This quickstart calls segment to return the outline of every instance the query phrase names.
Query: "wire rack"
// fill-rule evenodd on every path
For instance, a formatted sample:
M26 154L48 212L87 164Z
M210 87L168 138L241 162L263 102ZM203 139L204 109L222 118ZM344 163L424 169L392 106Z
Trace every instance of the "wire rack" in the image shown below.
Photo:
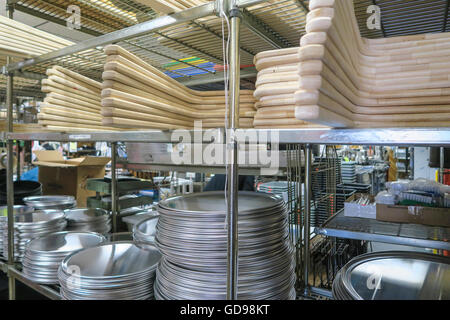
M216 16L210 16L162 29L157 32L133 38L119 44L145 61L160 69L169 73L173 78L186 78L205 73L213 74L217 71L211 67L217 64L222 64L222 37L227 37L227 31L222 35L222 20ZM269 34L279 41L282 47L297 46L304 29L305 24L308 1L287 0L279 1L271 0L263 4L255 5L244 10L244 20L251 20L252 24ZM94 1L78 0L72 3L81 7L82 13L82 26L90 33L95 32L99 35L123 28L156 17L156 13L149 8L131 1L114 1L98 0ZM101 48L96 48L29 67L24 70L44 74L47 68L57 64L65 67L96 80L101 80L101 75L105 58ZM52 21L59 19L60 24L64 24L68 15L65 1L56 0L36 1L21 1L17 3L16 9L45 18L52 17ZM241 63L244 67L253 65L253 57L256 53L275 48L272 44L257 37L253 31L244 24L241 28ZM192 58L199 58L201 63L191 63ZM177 68L169 67L175 63L181 67Z
M13 82L14 80L14 89L13 93L14 97L44 97L45 95L40 89L40 81L36 80L18 77L14 77ZM6 100L6 84L7 80L4 75L0 75L0 102Z
M295 247L295 251L297 282L298 286L302 283L303 275L303 257L304 247L302 231L304 226L303 220L304 212L304 205L302 187L305 169L303 165L302 154L304 159L304 146L299 144L286 144L287 158L287 169L288 195L287 205L289 213L289 228L290 238Z
M54 22L60 21L65 23L66 20L71 14L66 11L69 4L78 6L81 10L81 23L84 31L93 35L97 35L106 33L121 29L156 17L158 15L150 8L134 1L126 0L78 0L69 2L60 0L22 0L15 4L16 9Z
M200 75L216 75L216 67L222 65L222 36L227 37L227 33L222 34L222 20L216 16L209 16L163 29L118 43L147 62L181 81L188 80ZM365 37L371 38L395 36L431 32L449 31L449 0L418 0L414 1L398 0L355 0L355 11L361 33ZM263 3L251 6L243 9L243 23L241 29L241 64L243 68L253 66L253 57L256 53L277 48L299 46L299 40L304 33L309 1L297 0L269 0ZM158 14L149 7L132 0L74 0L69 3L79 6L81 10L82 31L96 36L121 29L147 20L157 18ZM104 60L103 48L99 47L28 67L24 70L44 74L47 69L57 64L101 82ZM67 11L67 1L59 0L20 0L15 5L16 9L64 25L69 15ZM368 6L379 5L381 12L381 28L369 30L366 21L370 15L367 11ZM257 33L261 32L275 40L275 45ZM35 92L40 88L34 87Z
M336 213L336 184L338 180L336 176L337 170L336 163L337 155L335 147L330 146L326 146L320 156L315 159L315 161L312 173L312 201L313 203L312 208L311 225L317 227L321 225L332 215Z

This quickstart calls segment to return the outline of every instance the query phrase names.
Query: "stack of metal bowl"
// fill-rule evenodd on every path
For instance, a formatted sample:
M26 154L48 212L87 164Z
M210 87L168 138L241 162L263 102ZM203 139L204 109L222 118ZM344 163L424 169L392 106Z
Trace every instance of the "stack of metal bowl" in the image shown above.
M393 251L391 252L378 252L361 255L348 262L337 274L332 287L333 298L337 300L450 300L450 258L448 257L417 252L403 251Z
M14 203L18 205L24 205L23 199L27 197L34 196L38 196L42 194L42 184L36 181L20 180L18 181L14 181L13 187L14 195ZM0 185L0 204L7 204L7 192L6 183Z
M140 300L151 299L154 295L153 290L155 271L160 260L161 255L155 247L149 246L142 248L130 241L103 244L95 247L85 249L71 254L64 259L58 271L58 277L61 288L60 292L63 299L74 300Z
M71 232L64 231L54 233L41 237L33 239L27 243L24 257L22 262L23 266L23 273L30 279L35 282L45 284L58 284L58 268L65 257L71 253L82 249L96 246L106 241L105 237L97 233L87 232Z
M74 231L87 231L96 232L102 234L106 234L110 232L111 228L111 223L110 214L106 210L98 208L97 209L89 208L78 208L74 209L70 209L65 211L67 222L67 230Z
M19 213L14 216L14 257L16 261L21 261L23 257L26 243L31 239L52 233L61 231L65 229L67 223L66 222L63 211L55 210L44 210L40 211ZM3 231L3 253L4 257L8 258L8 225L6 220L4 221L0 220L0 227Z
M160 215L157 227L155 243L162 253L163 258L158 268L155 286L155 299L226 299L227 277L227 245L226 204L224 192L207 192L172 198L159 203L158 210ZM238 298L251 300L262 299L294 299L296 295L294 287L295 280L293 247L289 239L287 212L285 203L279 196L252 192L240 192L238 200L239 212L238 226L239 234L238 289Z
M23 200L26 205L33 207L37 210L63 210L76 207L76 201L73 196L57 195L47 195L45 196L32 196L24 198Z
M152 216L154 217L147 218L144 220L135 225L133 229L133 238L136 242L140 243L149 244L154 244L155 240L156 228L158 222L159 216Z
M21 214L26 213L30 213L34 211L34 209L35 208L22 205L17 205L13 206L13 215ZM7 224L7 206L1 206L0 209L0 224L3 223ZM0 255L3 255L3 228L0 228Z

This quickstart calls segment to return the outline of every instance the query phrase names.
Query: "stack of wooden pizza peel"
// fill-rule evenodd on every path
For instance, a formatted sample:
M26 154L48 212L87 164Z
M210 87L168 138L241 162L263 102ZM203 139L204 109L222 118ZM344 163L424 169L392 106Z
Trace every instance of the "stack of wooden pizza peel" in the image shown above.
M306 26L306 33L300 40L300 47L261 52L255 56L254 63L258 71L255 91L242 90L240 97L240 128L251 128L372 127L441 127L450 126L450 33L428 34L378 39L365 39L360 36L352 0L310 0ZM41 106L39 123L51 129L123 130L132 128L159 129L193 128L195 121L201 121L204 128L223 127L225 123L226 100L224 91L196 91L186 87L135 55L115 44L104 48L106 59L101 83L60 66L55 66L47 70L48 79L42 80L42 89L47 95ZM22 58L42 54L74 43L1 17L0 24L5 27L0 33L0 53ZM8 34L14 31L14 38L23 37L23 42L9 42ZM36 36L44 40L31 46ZM191 1L186 3L186 7L201 4ZM183 9L167 8L171 13Z
M202 121L202 128L225 127L225 91L196 91L188 88L119 46L111 45L104 48L107 58L104 67L101 98L103 125L124 127L167 129L186 128L194 128L194 121ZM240 127L248 128L253 126L253 117L256 112L254 108L255 101L252 90L241 90L240 99Z
M420 35L377 39L365 39L361 38L354 13L353 2L349 0L310 0L310 13L307 17L306 34L301 38L300 47L262 52L255 56L255 63L258 73L255 94L258 109L255 119L255 126L294 127L303 127L302 121L333 127L442 127L450 125L450 33Z

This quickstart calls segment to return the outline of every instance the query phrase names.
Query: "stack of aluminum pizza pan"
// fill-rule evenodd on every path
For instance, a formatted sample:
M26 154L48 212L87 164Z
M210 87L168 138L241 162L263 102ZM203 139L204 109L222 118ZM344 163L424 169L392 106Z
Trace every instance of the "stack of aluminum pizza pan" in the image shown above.
M27 242L34 238L46 235L64 230L67 224L65 219L64 212L60 210L42 210L38 211L16 214L14 217L14 257L17 262L22 260ZM8 259L8 224L6 220L0 220L0 227L3 231L3 255Z
M156 268L161 258L159 251L153 246L139 246L131 241L123 241L103 244L75 252L67 256L63 261L58 271L59 282L61 287L60 292L63 299L74 300L139 300L152 299L154 295L153 288Z
M13 215L21 214L26 213L30 213L36 210L32 207L21 205L16 205L14 206L13 207ZM1 206L0 209L0 223L6 223L7 225L7 206ZM3 228L0 228L0 255L4 254L3 253Z
M35 282L43 284L58 284L58 278L57 274L59 266L66 256L73 252L86 248L95 246L107 240L101 234L89 232L76 232L62 231L33 239L27 243L24 257L22 262L23 268L23 272L27 277Z
M156 234L156 245L164 256L158 269L155 287L155 298L160 299L226 299L227 249L226 206L224 192L207 192L176 197L158 203L159 219ZM296 278L294 272L293 247L289 240L287 213L284 201L278 196L252 192L240 192L238 201L239 207L239 258L238 299L295 299L294 283Z
M67 223L67 230L74 231L87 231L96 232L102 234L108 234L111 230L111 220L109 212L103 209L97 208L77 208L65 210L66 217Z
M63 210L76 207L76 201L73 196L57 195L45 195L43 196L32 196L26 197L22 200L26 203L25 204L38 210Z
M387 251L364 254L356 257L349 262L338 272L333 284L332 292L334 299L339 300L450 300L450 258L443 256L419 252L403 251Z
M133 231L133 237L135 241L139 243L150 244L154 244L155 240L156 228L159 218L159 216L154 216L146 219L140 222L134 226Z

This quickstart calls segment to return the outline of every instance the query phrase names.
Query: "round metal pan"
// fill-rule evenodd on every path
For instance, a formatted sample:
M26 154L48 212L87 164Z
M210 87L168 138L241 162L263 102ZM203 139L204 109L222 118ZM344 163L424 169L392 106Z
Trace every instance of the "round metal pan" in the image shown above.
M223 192L206 192L172 198L159 203L158 208L159 218L155 231L155 243L164 257L158 267L155 285L155 299L226 299L227 249L226 204ZM295 299L294 285L295 281L293 247L289 240L289 235L286 206L281 197L262 193L240 192L238 201L239 205L238 227L239 233L239 261L238 298L243 299ZM135 239L143 235L135 230Z
M450 300L450 258L442 256L416 252L389 251L364 254L353 259L340 270L333 283L333 297L338 300Z

